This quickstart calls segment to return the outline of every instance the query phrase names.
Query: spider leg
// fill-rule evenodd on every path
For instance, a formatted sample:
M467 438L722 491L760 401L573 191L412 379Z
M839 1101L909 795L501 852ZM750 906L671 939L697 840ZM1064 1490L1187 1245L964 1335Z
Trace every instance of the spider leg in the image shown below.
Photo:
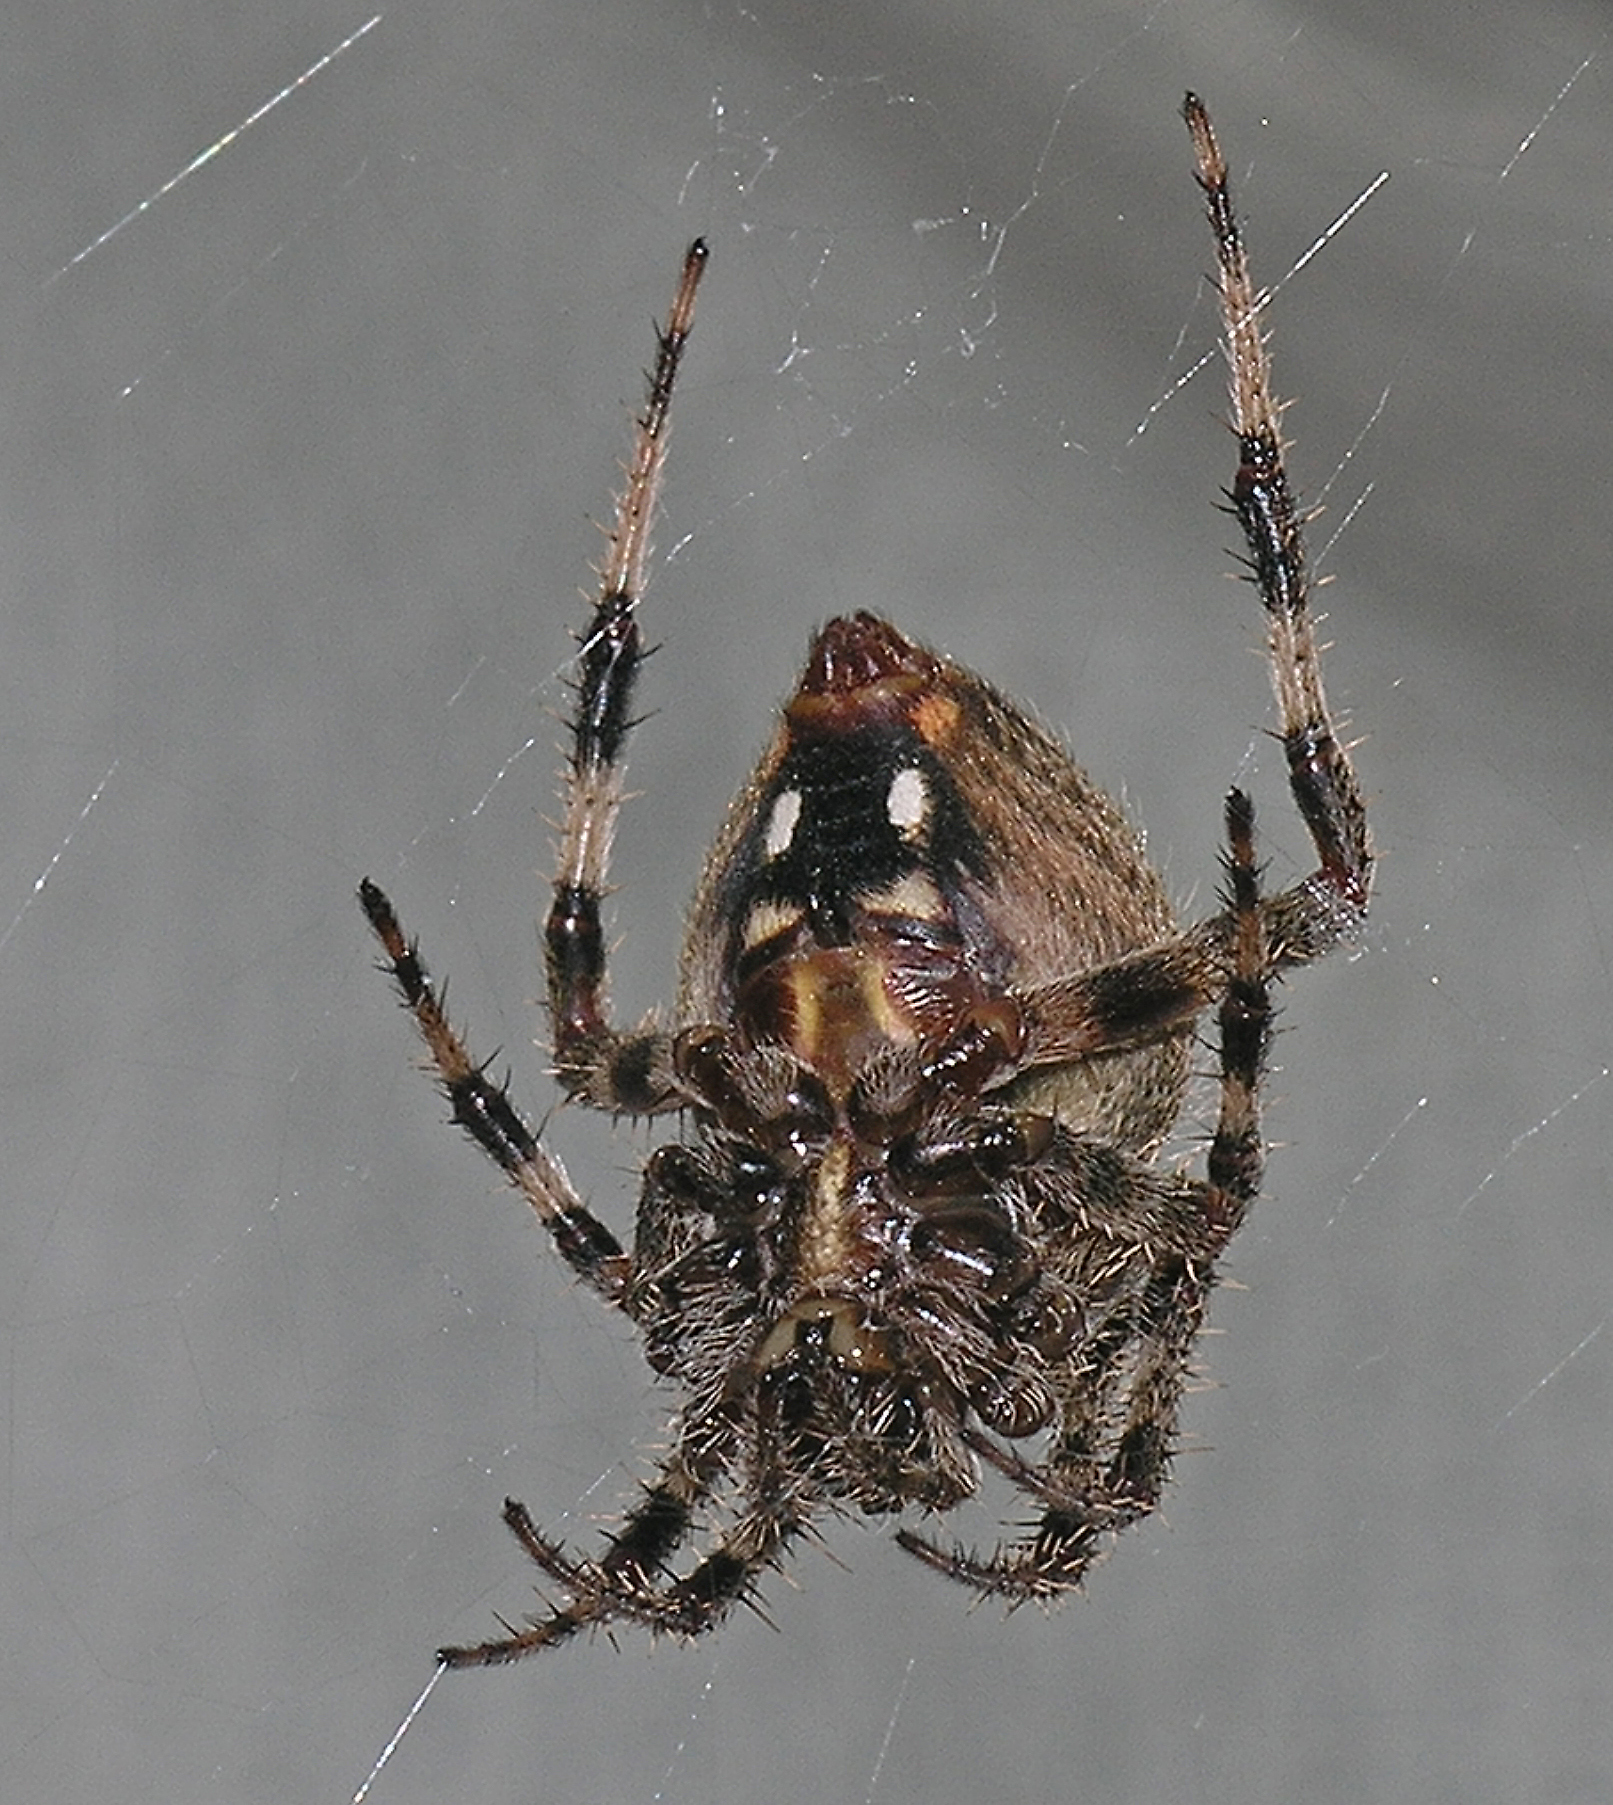
M488 1077L485 1067L475 1062L449 1021L415 943L406 938L389 900L377 885L365 878L358 891L361 905L385 953L385 964L429 1052L431 1063L450 1105L452 1118L497 1164L548 1229L558 1251L572 1270L610 1303L624 1306L631 1262L612 1233L585 1206L558 1159L544 1148L519 1114L505 1087Z
M1269 657L1292 793L1321 861L1311 877L1273 901L1274 945L1290 943L1308 957L1332 944L1365 912L1373 864L1363 801L1348 753L1338 738L1323 689L1303 537L1304 518L1287 479L1280 436L1280 406L1274 397L1260 314L1266 297L1254 288L1240 228L1229 191L1227 167L1203 103L1190 92L1182 109L1195 149L1198 179L1216 244L1234 431L1239 443L1239 467L1227 496L1247 543L1249 571L1267 613Z
M1239 443L1239 466L1226 497L1244 535L1248 575L1260 594L1267 621L1268 663L1280 718L1290 789L1320 861L1314 872L1262 902L1272 970L1310 962L1357 930L1367 907L1374 861L1363 800L1348 751L1340 740L1323 687L1304 542L1305 513L1297 504L1283 461L1280 418L1260 316L1266 297L1254 288L1240 226L1231 200L1226 164L1202 101L1190 93L1183 104L1216 247L1233 428ZM1025 1067L1055 1065L1160 1039L1187 1026L1198 1012L1221 997L1235 921L1224 913L1151 947L1020 997L1028 1029Z
M1026 1029L1026 1043L1020 1062L1020 1069L1064 1064L1105 1053L1146 1045L1187 1029L1214 998L1224 980L1225 963L1212 936L1195 928L1168 940L1017 995Z
M727 1462L734 1436L731 1412L705 1435L696 1454L686 1455L689 1438L631 1512L598 1560L577 1560L537 1528L523 1504L507 1499L503 1519L530 1558L570 1593L571 1601L506 1636L475 1645L442 1648L438 1658L451 1667L503 1665L567 1639L582 1629L626 1620L658 1632L690 1639L717 1627L734 1604L750 1596L758 1571L777 1562L785 1546L806 1527L800 1513L782 1498L760 1497L718 1545L681 1578L665 1579L666 1565L688 1537L695 1509Z
M1114 1534L1155 1508L1175 1445L1180 1398L1214 1278L1214 1259L1237 1229L1259 1189L1264 1166L1258 1100L1271 1029L1271 964L1254 847L1253 808L1247 796L1234 789L1227 801L1228 918L1232 924L1232 967L1219 1010L1220 1106L1204 1179L1192 1185L1202 1231L1195 1249L1165 1241L1140 1292L1089 1339L1065 1401L1064 1416L1046 1467L1022 1472L1018 1456L986 1457L1045 1507L1032 1537L987 1556L944 1546L907 1529L895 1538L904 1549L941 1574L1013 1603L1051 1599L1077 1586ZM1099 1451L1126 1350L1138 1344L1125 1392L1124 1419L1107 1452Z
M655 1628L675 1628L675 1614L666 1607L669 1594L652 1582L686 1537L692 1521L692 1503L664 1480L649 1489L598 1561L568 1556L561 1544L539 1530L522 1502L506 1499L503 1520L531 1559L571 1594L572 1602L519 1629L507 1625L510 1634L479 1644L441 1648L438 1657L451 1667L503 1665L564 1640L585 1627L627 1617Z
M1200 1014L1224 996L1235 928L1234 917L1224 912L1197 923L1172 938L1015 996L1025 1027L1025 1043L1015 1074L1145 1046L1188 1030ZM1361 917L1338 902L1333 891L1314 874L1293 887L1262 898L1261 910L1273 973L1311 962L1354 931Z
M545 938L548 1000L558 1077L573 1097L603 1109L645 1115L681 1106L667 1035L648 1024L626 1032L611 1025L606 1000L606 950L600 915L615 828L623 798L624 751L631 728L633 691L645 652L636 617L665 460L671 395L692 322L695 294L709 254L703 240L689 246L671 315L658 333L658 354L620 497L592 617L580 645L575 701L570 718L571 745L564 782L564 811Z

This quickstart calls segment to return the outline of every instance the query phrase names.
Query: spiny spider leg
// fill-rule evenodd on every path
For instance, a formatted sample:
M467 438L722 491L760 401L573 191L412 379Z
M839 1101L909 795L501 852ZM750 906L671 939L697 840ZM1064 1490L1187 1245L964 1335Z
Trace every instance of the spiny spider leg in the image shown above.
M1250 569L1267 613L1270 662L1294 796L1321 859L1318 872L1277 899L1262 903L1254 852L1252 804L1236 789L1227 802L1229 895L1220 921L1120 963L1041 993L1030 1005L1037 1064L1104 1044L1105 1019L1122 1045L1128 1031L1147 1039L1220 991L1221 1102L1202 1195L1205 1224L1218 1248L1232 1236L1257 1192L1263 1168L1257 1094L1270 1032L1269 984L1276 968L1322 952L1359 918L1369 894L1372 860L1363 804L1348 755L1336 737L1325 699L1309 607L1302 520L1287 479L1257 297L1228 187L1226 165L1202 102L1190 92L1183 105L1216 245L1239 467L1228 495L1248 546ZM1214 1278L1213 1262L1173 1248L1162 1255L1117 1348L1133 1338L1140 1344L1128 1386L1125 1425L1109 1463L1077 1504L1047 1508L1032 1539L983 1558L903 1530L896 1539L938 1572L1014 1602L1051 1598L1077 1585L1112 1533L1154 1506L1168 1469L1188 1359ZM1090 1469L1091 1432L1112 1391L1114 1362L1101 1360L1068 1408L1048 1464L1050 1482ZM1218 977L1209 958L1217 942L1226 946Z
M1273 970L1310 962L1357 929L1367 907L1374 863L1363 800L1348 752L1340 742L1323 688L1304 543L1304 522L1284 467L1280 434L1281 406L1274 396L1260 312L1265 298L1254 286L1219 144L1201 99L1189 92L1182 107L1196 153L1196 172L1215 240L1233 427L1239 443L1239 467L1226 497L1247 542L1247 570L1260 595L1268 622L1268 658L1292 793L1320 861L1316 871L1263 903ZM1185 1024L1220 995L1234 921L1224 914L1153 947L1054 983L1022 999L1030 1031L1027 1065L1054 1065L1159 1039Z
M1349 756L1337 737L1325 696L1311 612L1302 519L1284 468L1280 435L1281 407L1274 398L1260 314L1264 298L1254 287L1242 235L1230 196L1226 162L1201 99L1189 92L1182 107L1197 157L1197 174L1216 244L1234 429L1241 459L1228 498L1248 546L1248 567L1267 613L1271 670L1293 796L1322 861L1310 880L1272 902L1303 913L1297 896L1304 891L1321 928L1340 920L1356 923L1367 906L1373 861L1363 802ZM1278 924L1298 932L1303 919L1285 925L1282 909L1267 905ZM1280 935L1273 938L1279 957L1288 956Z
M510 1634L479 1644L441 1648L438 1657L452 1667L501 1665L562 1640L586 1626L624 1617L656 1627L676 1627L669 1591L661 1586L660 1575L689 1534L696 1504L706 1494L717 1467L701 1475L675 1456L611 1538L605 1553L596 1560L575 1558L537 1527L524 1505L513 1498L505 1500L503 1519L531 1560L571 1594L571 1602L519 1629L506 1625Z
M690 245L671 313L658 334L658 352L617 512L592 618L582 639L552 903L545 931L548 995L555 1059L561 1082L576 1099L614 1112L644 1115L678 1107L684 1102L671 1070L670 1039L647 1025L630 1032L612 1027L606 1005L606 953L600 917L615 829L623 797L623 759L637 674L645 654L636 617L665 461L670 402L692 321L696 293L709 256L703 239Z
M610 1028L604 1012L605 958L599 912L622 789L622 751L631 723L628 712L642 650L635 617L665 457L668 410L708 249L697 239L687 253L669 322L658 333L658 354L601 577L600 595L582 649L563 829L546 940L554 1048L562 1077L579 1089L592 1082L602 1107L643 1112L677 1105L667 1036L645 1033L622 1035ZM385 952L388 967L425 1041L456 1121L497 1162L547 1225L567 1263L612 1302L621 1303L629 1268L617 1239L582 1204L558 1160L540 1145L507 1095L472 1059L446 1018L415 945L407 940L383 891L367 878L360 887L360 903Z
M615 1237L583 1204L558 1158L541 1145L521 1116L504 1087L488 1077L485 1068L473 1060L438 999L416 944L406 938L386 894L367 877L358 889L361 906L385 953L385 964L427 1048L453 1119L498 1165L549 1230L558 1252L575 1273L608 1301L622 1307L629 1275L629 1260Z
M1175 1446L1181 1396L1214 1277L1214 1257L1237 1230L1260 1187L1265 1162L1257 1098L1271 1033L1270 962L1255 853L1253 803L1235 788L1226 804L1228 911L1232 924L1232 966L1220 1008L1220 1110L1209 1153L1207 1181L1195 1184L1208 1241L1203 1251L1163 1250L1129 1320L1091 1350L1095 1365L1070 1401L1047 1462L1033 1488L1004 1461L992 1462L1034 1495L1052 1498L1031 1538L986 1556L941 1545L908 1529L897 1532L897 1542L931 1569L1012 1604L1052 1599L1076 1586L1112 1536L1156 1507ZM1138 1344L1126 1390L1126 1421L1105 1470L1093 1475L1090 1450L1113 1391L1120 1355L1133 1342Z
M504 1636L480 1644L439 1649L439 1659L450 1668L503 1665L565 1640L583 1629L625 1619L654 1631L689 1639L716 1627L736 1602L751 1601L754 1578L765 1567L776 1564L788 1543L806 1531L805 1519L790 1501L788 1488L758 1498L720 1542L682 1578L667 1577L666 1566L691 1531L694 1510L731 1457L732 1422L701 1438L697 1457L674 1456L597 1560L578 1560L538 1529L523 1504L508 1498L503 1519L530 1558L570 1593L572 1601Z

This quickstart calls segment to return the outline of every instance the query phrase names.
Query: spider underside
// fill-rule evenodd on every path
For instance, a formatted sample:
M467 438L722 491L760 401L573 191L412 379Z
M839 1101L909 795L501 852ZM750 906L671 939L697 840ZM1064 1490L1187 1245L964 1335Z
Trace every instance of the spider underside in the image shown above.
M1024 1536L981 1554L905 1525L895 1539L935 1571L1012 1605L1070 1592L1116 1533L1156 1506L1178 1437L1178 1405L1218 1259L1258 1191L1264 1166L1259 1105L1275 977L1348 937L1365 913L1373 864L1361 795L1323 694L1298 509L1286 478L1259 312L1218 144L1201 102L1184 106L1216 247L1239 466L1228 494L1262 604L1291 792L1315 846L1316 869L1288 890L1263 893L1248 797L1226 798L1225 888L1217 914L1182 929L1129 824L1047 733L978 677L865 612L829 622L708 859L691 914L673 1025L618 1028L609 1017L601 911L642 648L637 621L673 392L708 251L694 243L659 348L591 620L582 638L546 948L548 1002L557 1075L573 1100L620 1115L678 1114L686 1133L648 1158L630 1251L589 1209L507 1094L469 1054L383 891L366 879L360 899L457 1121L531 1204L573 1273L638 1325L649 1364L685 1398L657 1476L594 1557L572 1555L508 1500L504 1520L566 1600L493 1640L440 1651L449 1666L496 1665L618 1620L689 1637L711 1629L828 1509L938 1516L977 1493L984 1468L1010 1481L1036 1513ZM1213 1009L1219 1042L1219 1111L1202 1178L1154 1163L1182 1108L1195 1022ZM672 1563L708 1511L727 1525L680 1576Z

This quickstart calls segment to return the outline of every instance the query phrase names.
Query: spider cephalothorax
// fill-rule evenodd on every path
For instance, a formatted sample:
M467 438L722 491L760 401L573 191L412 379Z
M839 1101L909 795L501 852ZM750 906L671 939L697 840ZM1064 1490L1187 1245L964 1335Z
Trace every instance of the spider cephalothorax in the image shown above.
M1133 829L1050 736L984 681L866 612L828 623L770 745L720 831L693 904L674 1025L619 1031L608 1018L601 908L641 647L636 619L672 392L708 252L691 246L652 382L579 670L563 828L546 934L549 1002L558 1075L573 1098L617 1113L682 1115L686 1134L649 1157L630 1251L590 1212L501 1088L468 1055L383 893L366 880L360 898L459 1121L524 1193L576 1273L637 1323L651 1367L681 1388L682 1406L661 1473L594 1559L570 1555L509 1500L505 1520L569 1601L494 1641L442 1652L454 1666L505 1662L612 1619L690 1635L712 1627L825 1508L940 1514L963 1502L992 1470L1030 1498L1038 1518L1024 1539L977 1556L904 1526L898 1542L940 1572L1014 1603L1072 1590L1113 1533L1154 1506L1170 1465L1182 1386L1218 1258L1259 1187L1263 1154L1257 1105L1276 973L1323 953L1361 919L1372 873L1362 800L1324 699L1308 607L1300 518L1287 485L1253 289L1209 119L1190 95L1186 110L1218 250L1240 464L1230 493L1263 604L1292 792L1317 849L1317 869L1286 892L1261 893L1248 798L1227 798L1227 888L1219 914L1181 930ZM1213 1008L1220 1039L1220 1108L1203 1178L1154 1163L1181 1110L1194 1023ZM728 1526L682 1578L669 1565L729 1481L737 1492Z

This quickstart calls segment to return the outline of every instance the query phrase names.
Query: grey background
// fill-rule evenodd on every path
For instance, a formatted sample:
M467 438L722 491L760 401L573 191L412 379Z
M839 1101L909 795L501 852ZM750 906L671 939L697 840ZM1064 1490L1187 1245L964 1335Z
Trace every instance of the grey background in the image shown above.
M531 1006L561 666L650 340L688 236L716 247L682 397L648 625L658 639L621 856L619 1004L633 1014L670 992L681 899L816 621L873 605L1032 700L1141 818L1184 906L1209 893L1225 785L1252 782L1278 876L1306 855L1271 749L1252 598L1223 579L1231 530L1212 505L1231 468L1214 368L1151 412L1213 338L1206 244L1176 105L1189 83L1208 98L1230 150L1261 274L1277 279L1382 168L1393 178L1278 297L1275 347L1301 484L1324 500L1331 590L1333 692L1353 713L1385 858L1366 947L1286 986L1269 1197L1237 1248L1169 1505L1054 1619L974 1610L860 1523L840 1524L766 1588L778 1631L749 1616L690 1651L605 1640L439 1688L372 1796L407 1801L1600 1801L1611 1795L1613 1242L1607 1145L1610 973L1608 420L1613 419L1613 128L1605 13L1590 4L1159 4L400 4L346 53L77 265L73 256L365 21L362 5L35 7L9 26L0 83L0 1000L4 1007L0 1784L14 1800L345 1800L431 1670L430 1649L526 1608L531 1578L495 1518L506 1490L584 1542L632 1486L666 1419L627 1333L560 1277L520 1207L443 1125L350 900L364 871L389 885L484 1051L501 1044L535 1113L551 1104ZM641 1135L568 1114L555 1135L607 1218L625 1225Z

